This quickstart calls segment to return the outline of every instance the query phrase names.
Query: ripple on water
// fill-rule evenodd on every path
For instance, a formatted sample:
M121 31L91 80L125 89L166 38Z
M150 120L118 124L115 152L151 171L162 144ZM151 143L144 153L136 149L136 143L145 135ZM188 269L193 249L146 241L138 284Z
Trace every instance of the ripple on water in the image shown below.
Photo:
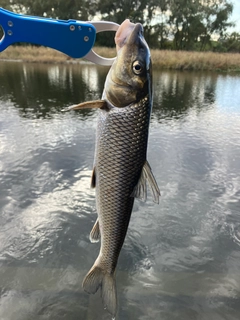
M154 77L154 90L155 100L151 122L148 157L162 194L159 206L152 203L151 194L145 204L136 200L127 237L119 259L117 277L119 308L119 319L215 319L239 319L240 222L239 217L240 189L240 146L239 77L199 73L165 72L155 72ZM81 284L83 277L98 255L99 244L90 244L88 237L96 216L94 191L89 188L93 161L96 120L96 112L60 113L63 106L100 97L105 73L92 68L80 68L19 66L1 67L0 80L1 91L0 126L0 265L0 305L0 318L9 320L44 319L109 319L102 307L100 296L90 297L82 291ZM21 92L13 84L13 79L25 84ZM12 79L10 86L5 79ZM39 88L39 78L43 85ZM36 74L38 81L33 83Z

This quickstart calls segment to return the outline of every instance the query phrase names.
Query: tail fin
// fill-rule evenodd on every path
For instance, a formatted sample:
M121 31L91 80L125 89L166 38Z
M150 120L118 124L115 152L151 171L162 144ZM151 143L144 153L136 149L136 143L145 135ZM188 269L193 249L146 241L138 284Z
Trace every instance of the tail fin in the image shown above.
M84 289L87 293L93 294L97 292L100 286L101 288L101 293L102 299L104 306L113 317L115 317L117 308L116 286L114 274L110 274L105 271L99 267L97 266L93 266L84 279L82 284Z

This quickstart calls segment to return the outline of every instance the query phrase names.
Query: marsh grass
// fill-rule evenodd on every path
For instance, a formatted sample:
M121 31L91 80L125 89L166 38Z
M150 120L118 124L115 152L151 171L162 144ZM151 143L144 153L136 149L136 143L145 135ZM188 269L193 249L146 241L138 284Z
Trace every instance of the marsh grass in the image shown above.
M0 59L9 60L19 60L27 62L40 62L53 63L66 62L68 59L68 57L60 52L57 51L49 48L44 47L28 46L9 46L5 51L1 52L0 53Z
M198 52L181 51L159 50L151 50L152 60L154 67L160 69L190 70L198 70L231 71L240 71L240 54L228 53ZM50 48L30 46L12 46L0 53L0 59L13 60L19 60L29 62L60 63L82 63L84 59L72 59L64 54ZM95 50L99 55L106 57L113 57L117 54L115 48L96 47Z
M182 51L156 50L151 50L153 65L157 67L166 69L189 70L203 70L226 71L240 71L240 54L230 53L199 52Z

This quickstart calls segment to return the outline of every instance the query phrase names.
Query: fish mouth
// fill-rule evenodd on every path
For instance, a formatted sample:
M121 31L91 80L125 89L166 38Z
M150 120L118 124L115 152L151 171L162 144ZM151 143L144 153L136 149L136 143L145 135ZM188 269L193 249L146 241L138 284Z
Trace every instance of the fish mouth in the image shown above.
M143 28L142 24L138 23L134 26L134 27L132 31L128 37L126 41L127 44L130 45L135 44L137 39L140 39L138 38L143 37Z
M142 36L143 38L143 26L139 23L135 24L130 22L129 18L128 20L127 18L121 25L118 30L115 36L115 40L116 46L117 51L121 48L127 44L134 44L139 36Z

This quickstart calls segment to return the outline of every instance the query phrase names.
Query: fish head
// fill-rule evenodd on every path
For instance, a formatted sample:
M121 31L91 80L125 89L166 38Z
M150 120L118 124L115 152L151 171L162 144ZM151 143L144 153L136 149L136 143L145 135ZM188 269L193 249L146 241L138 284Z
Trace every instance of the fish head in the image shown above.
M134 24L127 19L121 25L116 33L115 40L117 51L117 56L109 72L106 80L104 94L106 99L110 102L112 106L120 108L128 106L139 101L148 95L151 95L151 62L150 51L143 35L143 27L140 23Z

